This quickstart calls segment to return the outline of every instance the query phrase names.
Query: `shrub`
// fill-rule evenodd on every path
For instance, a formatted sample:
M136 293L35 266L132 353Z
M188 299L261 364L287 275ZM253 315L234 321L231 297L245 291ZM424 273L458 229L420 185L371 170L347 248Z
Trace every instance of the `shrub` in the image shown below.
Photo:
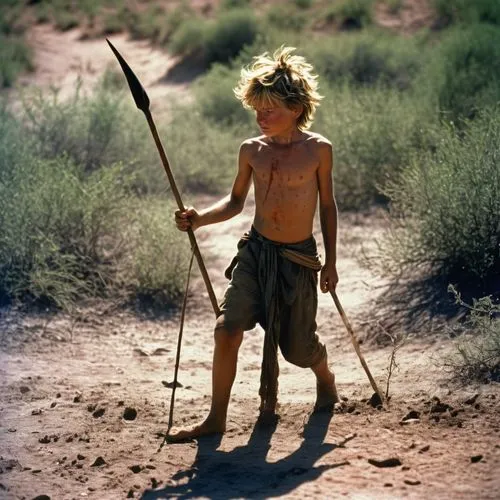
M402 39L393 35L384 35L372 32L353 35L340 35L330 39L325 43L306 46L305 51L323 80L333 84L341 84L345 82L355 85L370 86L381 84L401 89L409 88L414 78L421 66L421 56L417 39Z
M174 209L173 204L162 200L155 201L150 199L137 204L135 211L136 217L134 226L130 236L132 241L131 250L127 264L128 272L132 274L127 279L133 295L145 305L162 306L169 306L176 305L183 296L190 254L189 241L186 235L176 229L172 216Z
M298 10L299 9L288 8L286 14L285 13L282 5L271 5L266 12L266 19L273 29L278 29L284 31L302 31L308 24L308 18L306 13Z
M16 36L7 36L0 34L0 87L9 87L13 86L18 75L24 71L33 69L32 55L32 51L26 44L23 38Z
M492 381L500 382L500 305L494 304L489 296L474 300L472 305L464 302L454 287L450 287L450 291L454 293L457 304L469 310L469 315L465 323L455 326L452 331L454 337L459 336L455 343L455 352L441 360L444 366L454 378L466 383L474 381L488 383Z
M472 23L482 22L500 25L500 3L496 0L475 0L472 2L468 0L434 0L433 4L438 14L443 18L449 22L469 24Z
M225 126L231 126L245 124L249 124L251 120L251 116L249 112L243 108L241 103L235 97L233 90L239 78L239 70L232 69L216 63L210 71L197 82L195 89L196 105L200 110L203 117L213 124Z
M185 56L202 52L205 44L206 32L206 28L205 23L199 20L191 19L183 22L175 32L170 41L169 47L173 54Z
M362 28L367 26L372 23L373 17L373 0L344 0L333 4L323 16L335 19L341 27L346 29L355 28Z
M500 65L496 63L500 58L500 29L485 24L466 27L455 28L446 35L417 84L428 95L423 95L423 99L435 102L436 106L452 120L458 120L462 117L473 117L478 109L494 106L500 99Z
M385 191L391 200L391 207L393 232L386 238L382 254L389 259L387 268L396 274L421 270L462 286L477 284L482 294L488 293L488 288L494 287L500 276L500 198L498 188L500 184L500 111L498 106L492 110L483 110L479 117L461 132L452 127L440 129L435 153L421 151L396 181L391 182Z
M257 21L252 11L243 9L234 9L220 15L213 24L208 27L205 40L205 50L208 63L219 62L225 63L236 57L245 46L253 43L257 35Z
M380 189L389 179L397 174L409 161L415 151L427 148L433 143L432 130L432 112L410 95L382 88L358 89L346 85L324 90L325 97L318 111L313 128L326 136L332 141L334 150L334 172L336 196L340 207L344 209L357 209L362 208L382 199Z

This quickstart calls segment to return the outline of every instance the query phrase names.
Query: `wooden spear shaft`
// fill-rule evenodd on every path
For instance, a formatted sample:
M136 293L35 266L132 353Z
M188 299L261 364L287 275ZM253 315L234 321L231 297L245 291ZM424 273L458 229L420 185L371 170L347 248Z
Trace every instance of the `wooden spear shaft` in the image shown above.
M179 210L184 211L185 209L179 192L166 154L159 136L149 108L150 102L149 97L135 74L127 63L110 41L106 39L108 44L116 57L125 75L135 102L137 107L144 112L146 118L162 161L163 166L167 176ZM218 316L220 312L214 291L192 229L187 230L192 249L197 260L215 315Z
M335 291L330 291L331 295L347 330L350 335L352 343L360 361L363 368L369 380L372 387L375 392L379 396L381 401L383 401L383 396L378 387L370 371L363 355L361 352L358 340L346 315Z

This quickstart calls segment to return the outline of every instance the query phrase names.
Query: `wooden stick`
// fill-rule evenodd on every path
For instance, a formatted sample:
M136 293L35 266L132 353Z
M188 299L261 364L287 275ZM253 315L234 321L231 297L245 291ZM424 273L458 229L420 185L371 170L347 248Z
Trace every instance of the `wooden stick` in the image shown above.
M359 343L355 335L351 325L343 309L341 304L335 291L330 291L331 295L347 330L350 335L353 345L363 368L369 380L372 387L375 392L380 398L381 402L383 402L383 396L371 374L363 355L362 354L360 348Z

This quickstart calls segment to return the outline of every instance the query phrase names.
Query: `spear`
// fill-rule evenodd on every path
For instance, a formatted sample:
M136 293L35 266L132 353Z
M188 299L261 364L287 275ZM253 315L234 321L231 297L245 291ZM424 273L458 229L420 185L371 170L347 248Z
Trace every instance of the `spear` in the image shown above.
M150 102L149 98L141 83L128 64L110 41L106 40L117 59L125 75L136 105L145 115L163 164L167 176L179 210L186 211L179 192L166 154L159 136L152 116L149 108ZM187 232L193 251L198 263L200 271L206 286L208 294L214 310L215 315L218 316L220 312L215 294L196 240L193 230L190 227Z

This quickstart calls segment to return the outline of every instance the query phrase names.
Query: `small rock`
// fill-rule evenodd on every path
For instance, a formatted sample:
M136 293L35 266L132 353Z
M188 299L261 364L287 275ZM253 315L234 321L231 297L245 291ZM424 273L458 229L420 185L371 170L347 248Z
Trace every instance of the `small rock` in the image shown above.
M409 413L402 418L402 421L412 420L416 420L420 419L420 412L419 412L415 410L411 410Z
M427 452L430 448L430 445L426 445L422 447L419 451L419 453L423 453Z
M78 454L77 457L78 460L84 460L86 457L81 454Z
M122 400L121 400L117 402L117 406L124 406L125 402Z
M57 403L56 402L52 402L50 406L50 408L52 408L56 407Z
M134 491L135 490L131 489L128 491L127 498L134 498Z
M382 399L378 393L373 393L373 394L370 399L369 402L370 405L375 408L380 409L379 407L382 406L383 401L382 400Z
M34 409L33 411L32 409L31 415L33 415L33 416L42 414L42 409Z
M137 411L135 408L127 407L126 407L123 414L123 419L130 421L135 420L137 416Z
M421 483L421 481L417 480L413 480L405 479L404 482L405 484L413 486L420 485Z
M105 460L100 456L96 458L93 464L90 465L93 467L102 466L106 464Z
M77 395L73 398L73 402L75 403L77 403L81 402L81 395Z
M105 412L105 409L103 408L102 408L95 410L92 414L94 418L99 418L103 416Z
M30 391L30 388L27 386L21 386L19 389L22 394L24 394Z
M391 483L384 483L384 485L382 486L387 487L393 487L393 484Z
M17 429L15 428L11 428L13 427L9 428L8 429L7 428L8 432L13 433L17 432Z
M141 472L142 468L140 465L134 465L129 467L129 469L135 474Z
M470 457L471 463L476 463L482 460L483 459L483 455L475 455Z
M471 397L465 400L464 403L465 404L469 405L473 405L476 401L479 396L479 393L476 393Z
M88 412L94 412L97 406L96 404L88 404L87 407Z
M51 500L51 497L47 495L41 494L43 495L39 495L33 498L33 500Z
M61 398L61 393L57 393L56 396L56 398Z
M173 388L174 387L174 383L173 381L171 382L162 381L162 383L165 387L169 388ZM177 380L176 385L177 388L181 388L184 386L179 382Z
M169 353L170 351L169 349L165 348L157 348L152 354L153 356L157 356Z
M348 397L344 396L340 396L342 397L340 399L345 402L348 401Z
M449 405L445 403L442 403L438 401L434 403L431 407L430 412L433 413L444 413L448 411L449 410L453 410L453 408Z
M382 459L384 460L371 459L367 459L370 464L380 468L383 468L394 467L402 465L401 461L397 458L393 457L394 458Z
M45 436L39 439L39 442L43 444L51 443L49 442L51 441L48 435L45 435Z

